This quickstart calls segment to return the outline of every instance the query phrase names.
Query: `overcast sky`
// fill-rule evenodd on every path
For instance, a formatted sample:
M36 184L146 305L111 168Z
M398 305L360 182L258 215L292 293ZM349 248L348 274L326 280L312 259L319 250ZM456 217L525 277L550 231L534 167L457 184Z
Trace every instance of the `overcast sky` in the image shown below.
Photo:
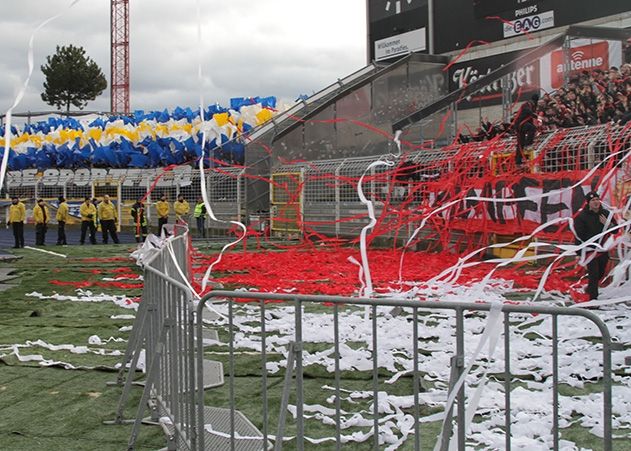
M200 0L202 31L201 59L204 78L202 85L205 104L217 102L227 107L230 97L269 96L292 100L301 94L310 94L366 65L366 25L365 0L329 0L307 1L285 0ZM29 37L39 23L59 12L64 13L36 34L34 44L34 72L25 97L14 112L39 111L54 109L40 99L44 80L40 68L59 45L83 46L88 55L100 66L108 81L108 88L101 96L87 105L86 110L110 110L110 0L83 0L68 10L71 0L3 0L0 13L0 108L3 113L10 107L17 91L27 74L27 54ZM130 0L130 40L131 108L149 110L198 105L200 85L197 75L198 50L196 0Z

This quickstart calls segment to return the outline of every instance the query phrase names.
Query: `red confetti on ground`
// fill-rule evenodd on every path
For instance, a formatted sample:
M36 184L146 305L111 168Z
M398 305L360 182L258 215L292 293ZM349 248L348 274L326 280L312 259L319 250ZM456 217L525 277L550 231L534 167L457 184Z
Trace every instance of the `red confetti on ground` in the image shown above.
M86 262L103 263L114 262L118 262L122 261L129 262L131 258L125 257L113 257L101 258L95 257L92 257L88 258L84 258L80 261Z
M282 292L293 289L291 293L310 294L341 295L346 296L355 294L360 287L357 265L347 261L350 256L360 261L359 251L353 249L299 250L228 253L214 268L214 282L219 282L230 288L255 288L262 292ZM404 260L403 281L422 282L431 279L458 262L458 256L446 253L406 252ZM373 284L378 290L397 286L401 250L372 250L368 252ZM545 267L534 267L527 265L515 265L496 270L493 277L514 281L514 287L535 290L538 286ZM582 269L572 264L571 269L560 266L550 274L545 285L545 290L557 290L567 293ZM496 265L482 262L476 266L464 269L457 283L466 284L482 280ZM197 253L193 268L194 274L201 278L209 264L216 260L217 255L203 256Z

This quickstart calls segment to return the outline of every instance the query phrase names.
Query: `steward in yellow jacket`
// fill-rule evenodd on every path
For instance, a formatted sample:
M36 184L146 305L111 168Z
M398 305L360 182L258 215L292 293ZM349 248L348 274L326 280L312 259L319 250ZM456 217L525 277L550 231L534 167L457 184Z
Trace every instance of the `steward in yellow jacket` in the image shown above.
M105 195L103 201L99 203L98 208L98 216L101 221L106 220L112 220L117 221L117 213L115 205L111 202L109 196Z
M50 220L50 216L48 207L44 203L43 199L39 199L36 206L33 209L33 219L36 224L47 224Z
M96 240L95 236L96 232L95 220L97 212L95 207L91 201L90 197L86 195L84 203L82 203L80 207L81 225L81 233L80 244L84 245L85 241L85 237L88 230L90 231L90 241L92 244L96 244Z
M187 222L187 217L190 212L190 208L189 204L181 194L177 200L174 204L174 208L176 215L176 220L180 221Z
M158 233L161 234L163 226L168 223L168 218L170 210L169 202L168 204L167 200L166 195L163 194L160 199L160 201L156 202L156 210L158 217Z
M96 207L91 202L89 197L86 197L85 201L81 204L80 209L81 221L89 221L94 223L95 218L97 213Z
M39 199L36 206L33 209L33 219L35 223L36 237L36 245L45 245L45 237L47 230L47 225L50 220L50 214L48 208L44 203L43 199Z
M59 195L59 202L56 217L58 225L57 241L56 245L67 245L65 230L65 225L68 220L69 216L69 209L64 197Z
M9 207L9 215L8 222L12 227L15 243L14 248L24 247L24 223L26 220L26 210L24 204L20 202L18 197L14 196L12 199L12 203Z
M116 230L117 214L115 205L110 200L110 196L105 195L102 202L98 205L98 214L101 225L103 240L104 245L108 243L108 233L116 245L119 241Z

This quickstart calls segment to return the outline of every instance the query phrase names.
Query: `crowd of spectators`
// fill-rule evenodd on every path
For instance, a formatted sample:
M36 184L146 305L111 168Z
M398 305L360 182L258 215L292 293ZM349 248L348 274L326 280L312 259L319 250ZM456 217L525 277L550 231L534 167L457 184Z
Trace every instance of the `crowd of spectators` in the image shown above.
M611 123L623 125L631 120L631 64L626 63L619 68L615 67L605 70L584 71L570 79L566 85L551 93L546 93L540 97L533 109L538 118L535 123L539 131L546 132L561 128L566 128ZM484 141L504 133L514 133L515 126L506 123L494 124L485 119L478 130L470 136L461 134L459 138L459 142Z
M597 69L592 72L583 71L578 77L571 78L566 86L560 88L551 94L544 94L536 106L536 112L539 116L541 127L544 131L563 128L611 123L623 124L631 120L631 64L625 64L620 68L612 67L607 71Z

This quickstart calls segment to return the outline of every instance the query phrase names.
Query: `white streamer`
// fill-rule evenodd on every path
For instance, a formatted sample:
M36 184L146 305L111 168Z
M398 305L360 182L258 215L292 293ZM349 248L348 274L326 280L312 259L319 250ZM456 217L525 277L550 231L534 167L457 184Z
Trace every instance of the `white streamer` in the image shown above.
M64 258L67 258L67 255L62 254L46 250L29 246L24 246L25 249L33 250L36 251L52 255Z
M375 215L374 205L372 201L367 198L364 194L362 186L363 179L369 171L378 166L393 166L394 162L378 160L370 164L359 179L357 189L359 198L362 204L366 205L367 210L370 220L368 224L362 228L360 235L360 252L365 284L365 288L363 293L360 293L360 296L372 297L373 293L373 289L371 276L368 259L366 239L368 231L372 229L377 222Z
M206 289L213 267L220 262L225 251L241 242L246 236L247 229L245 225L238 221L228 221L220 220L215 216L207 196L206 181L204 171L205 143L206 139L206 130L204 126L202 133L201 148L201 156L199 160L200 184L201 193L207 213L212 220L223 223L229 223L240 228L242 232L242 236L236 240L223 246L217 259L208 266L201 283L202 293ZM202 125L204 124L204 103L202 86L203 74L200 49L202 44L201 22L200 1L196 0L197 26L197 40L198 75L199 87L200 117Z

